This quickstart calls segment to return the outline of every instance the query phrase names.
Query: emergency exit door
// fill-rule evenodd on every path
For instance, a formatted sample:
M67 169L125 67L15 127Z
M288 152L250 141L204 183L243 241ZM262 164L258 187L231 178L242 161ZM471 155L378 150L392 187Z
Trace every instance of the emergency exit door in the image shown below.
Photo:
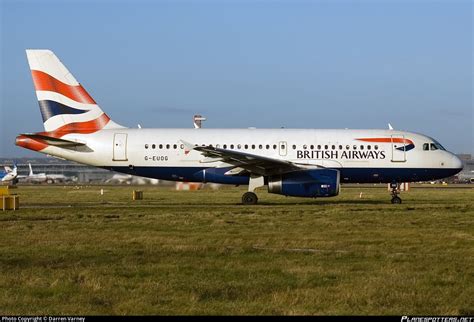
M127 134L121 133L115 133L114 135L113 150L113 160L116 161L127 161Z

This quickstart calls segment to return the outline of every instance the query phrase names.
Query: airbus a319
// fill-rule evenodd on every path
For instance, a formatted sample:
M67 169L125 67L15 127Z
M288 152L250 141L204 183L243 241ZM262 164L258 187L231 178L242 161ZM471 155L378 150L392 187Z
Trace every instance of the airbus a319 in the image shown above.
M391 203L401 203L397 188L399 183L434 180L451 176L462 170L462 161L431 137L422 134L395 130L305 129L161 129L127 128L116 123L105 113L51 50L27 50L27 55L44 125L44 132L20 134L15 140L18 146L65 159L128 174L163 180L216 183L238 185L248 185L248 191L242 197L242 204L256 204L258 199L254 189L266 185L269 192L288 196L307 197L331 197L339 194L341 183L392 183Z

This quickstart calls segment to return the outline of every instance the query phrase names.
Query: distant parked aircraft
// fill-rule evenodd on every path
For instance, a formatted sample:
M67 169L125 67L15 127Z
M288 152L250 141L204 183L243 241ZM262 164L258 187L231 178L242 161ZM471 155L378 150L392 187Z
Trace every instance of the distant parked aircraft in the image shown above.
M18 175L17 172L17 166L15 163L14 166L13 170L8 166L4 166L4 171L1 171L0 169L0 174L1 182L6 182L10 183L11 182L15 182Z
M455 155L447 151L440 143L426 135L398 130L296 129L158 129L126 128L112 121L51 50L27 50L27 56L44 124L45 132L20 134L16 139L17 145L31 150L90 165L128 174L173 181L206 182L249 186L248 191L242 197L242 204L257 204L256 188L267 185L270 193L302 197L329 197L339 195L340 183L391 183L392 203L401 203L398 193L400 182L427 181L453 176L462 169L462 161ZM318 123L325 122L322 113ZM287 113L292 113L290 105Z
M457 178L459 182L463 182L474 183L474 170L473 170L469 172L462 172L457 175Z
M73 177L66 176L62 174L52 174L40 173L34 174L32 167L30 162L29 165L29 174L26 176L22 175L18 176L18 179L23 182L34 183L57 183L64 182L73 181Z

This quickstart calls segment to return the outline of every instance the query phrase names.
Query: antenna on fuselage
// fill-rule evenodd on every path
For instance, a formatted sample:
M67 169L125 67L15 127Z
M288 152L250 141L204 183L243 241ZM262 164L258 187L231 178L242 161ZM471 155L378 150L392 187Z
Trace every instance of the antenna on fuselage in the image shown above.
M202 122L206 120L206 118L201 115L195 115L194 114L193 119L194 128L198 129L202 127Z
M389 130L393 130L393 128L391 124L389 122L388 125Z

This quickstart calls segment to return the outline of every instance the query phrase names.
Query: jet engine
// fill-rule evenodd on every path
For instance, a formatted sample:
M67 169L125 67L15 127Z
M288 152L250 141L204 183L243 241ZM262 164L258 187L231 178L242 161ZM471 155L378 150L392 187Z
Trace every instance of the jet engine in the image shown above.
M268 192L271 193L280 194L288 196L305 197L329 197L338 195L339 191L340 175L338 170L330 169L314 169L312 170L305 170L292 172L268 177Z

